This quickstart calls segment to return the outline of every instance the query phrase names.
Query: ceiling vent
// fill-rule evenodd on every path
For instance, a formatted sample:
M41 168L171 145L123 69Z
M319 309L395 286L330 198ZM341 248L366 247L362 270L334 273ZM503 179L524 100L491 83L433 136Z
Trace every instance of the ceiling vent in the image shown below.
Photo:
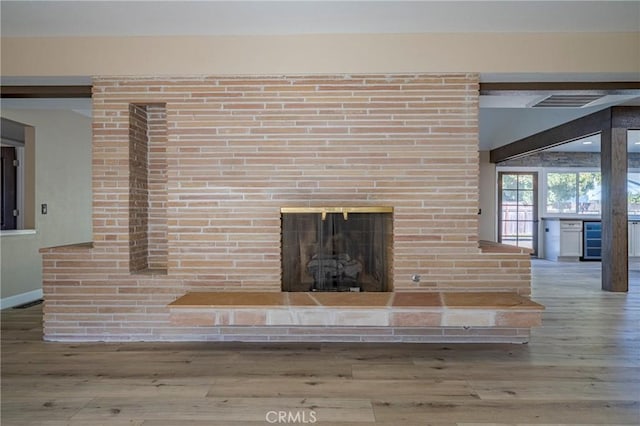
M531 106L537 108L553 107L560 108L578 108L586 106L594 101L603 97L603 95L590 94L590 95L585 94L581 95L575 94L577 95L551 95L539 102Z

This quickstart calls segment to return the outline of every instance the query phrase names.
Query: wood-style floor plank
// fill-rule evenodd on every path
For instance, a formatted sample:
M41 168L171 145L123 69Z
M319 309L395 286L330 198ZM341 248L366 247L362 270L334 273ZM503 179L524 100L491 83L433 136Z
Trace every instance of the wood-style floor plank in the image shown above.
M317 398L330 395L334 398L351 398L362 393L363 389L367 389L366 395L369 400L379 400L390 397L388 389L394 389L392 397L396 399L410 401L417 396L421 399L426 397L432 400L471 400L478 399L478 395L473 392L467 381L461 380L356 380L351 379L335 380L324 380L320 378L308 379L282 379L270 378L252 379L240 378L228 379L224 378L216 381L209 391L208 396L223 397L240 397L244 396L259 397L267 397L271 396L290 397L301 396L313 398Z
M173 420L177 423L186 420L209 420L214 419L218 421L248 422L265 421L266 414L270 411L287 411L305 413L304 417L310 421L312 412L325 422L347 421L358 422L374 422L373 409L370 401L366 399L328 398L287 398L283 397L261 398L169 398L156 398L138 398L134 400L127 398L96 398L86 405L71 417L75 421L85 420L88 424L95 420L106 422L113 418L164 420Z
M491 364L483 363L471 370L455 365L438 365L420 368L413 366L400 366L393 364L371 364L364 366L353 366L353 379L374 380L425 380L429 379L452 380L492 380L505 376L505 369L509 369L508 380L526 381L540 379L548 380L550 383L579 380L599 382L636 382L640 376L640 368L610 367L585 367L546 365L530 365L526 369L517 367L515 363L511 365L498 363Z
M635 381L627 382L606 383L586 380L566 381L556 383L550 388L548 379L542 380L517 381L511 380L498 380L470 381L469 385L482 400L504 400L523 399L533 401L556 401L566 399L569 394L572 400L591 400L600 401L604 400L619 401L637 401L640 394L640 383Z
M374 403L375 416L377 421L396 421L401 424L420 422L459 422L498 423L511 424L515 419L517 423L550 424L564 423L575 425L608 425L617 423L627 425L637 425L640 406L640 402L620 401L575 401L569 398L563 401L531 401L525 400L503 401L479 401L461 404L453 402L427 401L410 403L378 402Z

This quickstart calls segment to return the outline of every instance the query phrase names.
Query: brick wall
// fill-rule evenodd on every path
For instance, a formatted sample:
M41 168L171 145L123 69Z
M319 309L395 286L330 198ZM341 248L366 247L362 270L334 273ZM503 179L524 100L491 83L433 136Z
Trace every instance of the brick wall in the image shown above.
M93 156L94 228L93 249L44 249L45 331L49 337L98 335L145 339L179 333L167 323L166 303L189 290L251 290L280 291L280 206L393 206L393 289L397 291L470 290L507 290L530 294L530 264L527 255L479 252L478 245L478 82L476 74L421 75L159 78L95 78L94 83L94 152ZM147 268L162 268L166 261L167 275L130 274L130 253L140 236L130 233L131 174L137 172L132 165L129 136L131 124L130 104L146 105L148 164L158 164L147 171L148 199L160 220L147 213ZM423 277L418 285L410 280L415 273ZM154 193L151 185L159 182Z

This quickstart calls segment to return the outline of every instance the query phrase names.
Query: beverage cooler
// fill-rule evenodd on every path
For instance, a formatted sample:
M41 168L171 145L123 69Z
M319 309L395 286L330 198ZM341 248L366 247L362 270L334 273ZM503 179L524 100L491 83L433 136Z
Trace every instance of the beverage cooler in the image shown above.
M602 229L600 221L583 221L583 260L601 260L602 258L601 254L602 240Z

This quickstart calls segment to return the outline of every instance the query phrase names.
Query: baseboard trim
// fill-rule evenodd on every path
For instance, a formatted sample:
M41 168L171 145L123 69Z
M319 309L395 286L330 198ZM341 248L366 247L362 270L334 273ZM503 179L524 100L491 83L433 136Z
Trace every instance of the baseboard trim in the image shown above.
M40 299L43 297L43 293L42 289L39 289L28 292L4 298L0 299L0 309L4 310Z

